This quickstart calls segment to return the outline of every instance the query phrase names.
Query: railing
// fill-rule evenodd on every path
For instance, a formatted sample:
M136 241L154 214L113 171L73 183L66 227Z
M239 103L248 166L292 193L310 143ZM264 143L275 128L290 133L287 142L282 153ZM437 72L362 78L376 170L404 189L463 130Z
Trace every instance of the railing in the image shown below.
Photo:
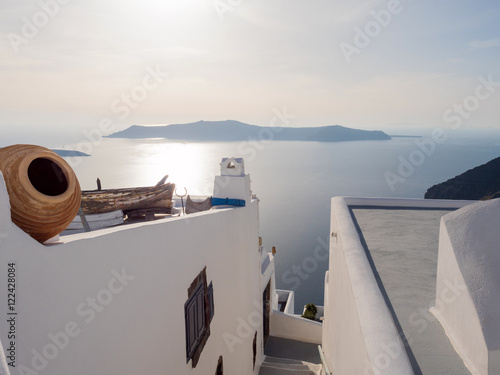
M294 291L276 289L276 291L278 302L278 307L280 302L284 304L283 309L277 309L280 311L285 313L286 314L294 314Z
M322 347L321 345L318 345L318 349L322 366L322 370L321 375L332 375L332 374L329 369L323 352Z
M322 323L303 318L298 315L292 315L283 313L273 309L270 318L270 334L273 336L306 342L316 344L322 344Z
M329 295L325 299L325 319L323 325L323 340L321 344L324 349L324 354L335 373L348 374L378 373L379 359L387 356L385 348L389 347L399 352L384 363L383 375L413 375L414 373L401 338L395 325L385 299L381 292L362 243L360 235L352 219L350 208L353 201L357 204L372 205L376 202L395 203L397 200L366 200L337 197L332 199L331 232L336 233L338 237L330 239L329 282L325 289Z

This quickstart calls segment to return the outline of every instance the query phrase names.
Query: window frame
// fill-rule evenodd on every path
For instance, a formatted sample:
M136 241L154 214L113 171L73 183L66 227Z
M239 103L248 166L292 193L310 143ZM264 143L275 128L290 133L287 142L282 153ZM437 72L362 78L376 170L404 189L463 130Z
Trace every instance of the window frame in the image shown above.
M194 279L187 290L187 294L188 298L184 305L185 327L185 337L186 363L192 360L192 368L196 367L202 352L207 342L210 335L210 324L214 315L214 309L213 286L212 282L208 286L205 267Z
M186 350L187 362L191 359L198 348L206 331L204 293L204 286L201 281L196 287L193 293L184 306L185 320L186 346ZM194 314L190 314L193 308L194 310ZM194 318L194 322L190 320Z
M209 314L209 322L211 323L215 314L214 303L214 299L213 282L210 282L210 283L208 287L208 294Z

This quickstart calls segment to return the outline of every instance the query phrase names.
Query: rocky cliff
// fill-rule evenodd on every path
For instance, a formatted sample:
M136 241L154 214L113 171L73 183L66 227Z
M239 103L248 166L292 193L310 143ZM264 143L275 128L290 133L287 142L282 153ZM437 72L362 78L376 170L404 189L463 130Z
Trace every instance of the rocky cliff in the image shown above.
M500 197L500 157L485 164L472 169L445 182L435 185L428 189L425 195L425 199L447 199L470 200L492 199Z

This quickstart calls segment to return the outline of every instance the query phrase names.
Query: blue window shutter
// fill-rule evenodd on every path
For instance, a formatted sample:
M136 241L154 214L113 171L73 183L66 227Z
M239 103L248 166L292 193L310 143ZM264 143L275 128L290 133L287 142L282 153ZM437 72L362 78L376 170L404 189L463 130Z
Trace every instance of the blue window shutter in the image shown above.
M209 313L210 318L210 322L211 322L215 312L214 309L214 299L213 290L213 286L212 282L211 282L208 288L208 293L209 307L210 315Z

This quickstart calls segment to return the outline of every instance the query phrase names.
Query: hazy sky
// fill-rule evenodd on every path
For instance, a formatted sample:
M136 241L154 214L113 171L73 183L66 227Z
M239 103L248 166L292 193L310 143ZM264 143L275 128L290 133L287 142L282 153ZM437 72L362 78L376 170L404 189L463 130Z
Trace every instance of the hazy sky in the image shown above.
M465 0L313 1L283 0L144 0L138 1L98 0L1 0L0 5L0 144L33 140L53 132L60 133L56 139L78 141L84 129L120 130L134 124L163 124L210 120L233 119L257 125L269 125L277 109L295 115L289 126L313 126L335 124L366 129L378 129L426 127L500 128L500 5L499 1Z

